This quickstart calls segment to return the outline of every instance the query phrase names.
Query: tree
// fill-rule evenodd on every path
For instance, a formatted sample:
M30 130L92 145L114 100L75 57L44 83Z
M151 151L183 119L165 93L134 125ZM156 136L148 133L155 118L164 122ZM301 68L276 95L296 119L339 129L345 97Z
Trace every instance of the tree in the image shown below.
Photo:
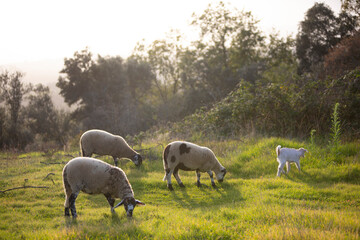
M296 62L296 58L294 55L293 50L295 45L295 41L294 40L291 36L287 36L286 38L281 37L280 38L278 33L274 33L269 35L269 42L266 47L265 60L266 58L267 65L268 67L272 67L277 66L281 64L295 64Z
M351 36L355 33L360 30L359 21L359 17L352 15L345 11L342 11L337 19L338 29L340 39L342 39Z
M5 105L9 108L10 116L10 126L8 131L9 141L9 145L13 147L17 147L21 145L20 143L21 139L20 137L21 129L18 128L19 116L21 105L23 98L24 94L25 94L30 90L29 86L25 85L21 82L22 76L23 78L23 73L17 71L13 73L6 71L0 75L0 84L3 98L5 101Z
M336 17L331 9L323 3L315 3L314 6L307 11L304 21L301 21L299 31L296 38L296 55L299 61L298 73L314 72L314 70L323 63L324 57L332 48L344 38L353 35L358 27L358 17L345 10L340 13L338 17Z
M91 88L92 80L90 69L94 63L91 52L87 48L79 52L75 52L73 58L64 58L64 68L59 72L65 76L59 76L56 86L60 88L60 93L64 98L65 102L70 106L76 103L83 104L87 95L88 95Z
M57 113L51 99L49 88L42 85L43 84L37 84L32 90L27 98L28 100L28 104L25 109L25 113L27 118L27 124L33 135L38 134L42 136L43 140L48 141L52 140L56 140L62 144L64 144L58 139L56 139L60 130L57 123L58 119Z
M300 21L300 28L296 38L296 55L299 60L299 67L298 72L300 73L311 72L311 68L315 66L323 61L323 57L327 54L329 49L337 44L339 40L337 36L337 20L333 12L329 7L322 3L315 3L314 6L307 11L304 21Z
M144 124L151 121L143 120L143 116L141 110L141 105L145 103L142 98L146 95L151 84L152 76L149 65L134 58L125 60L118 56L114 57L103 57L99 56L96 60L92 60L92 54L86 49L80 53L76 52L73 59L65 59L65 66L61 73L65 75L59 77L57 85L61 90L61 94L69 105L76 103L80 104L73 115L77 120L81 121L86 129L93 128L98 128L119 134L133 134L139 131L143 130Z
M350 71L360 66L360 31L352 36L344 39L331 50L325 57L324 62L324 66L326 74L336 78L344 74L345 72Z
M360 0L341 0L341 6L342 10L350 15L355 16L357 23L357 27L360 27L359 24L360 18Z
M258 21L252 17L251 12L240 12L236 9L232 10L227 9L224 3L220 2L218 6L213 7L210 5L201 16L192 15L194 19L192 24L200 27L200 40L194 43L194 47L198 53L197 65L199 69L198 81L202 81L204 88L215 101L220 99L230 92L242 78L250 81L254 81L254 74L248 74L256 68L261 56L261 49L263 46L264 37L257 27Z
M141 53L142 52L146 51L142 60L148 63L152 74L152 81L153 85L160 96L163 103L167 103L171 97L175 95L179 91L180 87L180 75L178 66L179 61L179 57L182 51L182 47L180 43L181 39L181 34L173 30L168 34L167 39L160 40L156 40L151 44L147 47L142 46L141 51L137 51L132 57L134 59L140 59Z

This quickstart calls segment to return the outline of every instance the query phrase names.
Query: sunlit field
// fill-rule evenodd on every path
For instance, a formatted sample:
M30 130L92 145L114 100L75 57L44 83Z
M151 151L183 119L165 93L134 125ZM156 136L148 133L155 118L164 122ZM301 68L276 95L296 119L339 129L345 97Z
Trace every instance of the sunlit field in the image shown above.
M202 186L197 188L195 172L179 172L186 188L180 188L173 177L174 191L169 191L163 181L164 171L162 163L162 146L155 142L142 145L144 162L139 169L130 161L122 160L120 166L126 173L135 193L135 197L147 205L134 208L133 218L127 218L123 207L117 208L115 214L111 213L106 198L102 195L88 195L81 192L76 202L78 216L76 220L64 217L64 195L62 183L62 169L65 163L78 154L77 150L70 152L57 152L48 155L40 152L21 153L0 152L0 191L23 186L29 187L0 193L0 239L7 239L360 239L360 142L354 142L341 145L335 150L325 146L285 139L273 138L264 138L255 140L211 142L200 143L211 148L228 171L223 184L216 182L216 188L212 187L207 173L202 174ZM294 165L289 174L276 178L277 166L275 148L278 144L289 147L305 147L310 151L301 160L302 172L298 172ZM101 157L103 161L113 164L112 157Z

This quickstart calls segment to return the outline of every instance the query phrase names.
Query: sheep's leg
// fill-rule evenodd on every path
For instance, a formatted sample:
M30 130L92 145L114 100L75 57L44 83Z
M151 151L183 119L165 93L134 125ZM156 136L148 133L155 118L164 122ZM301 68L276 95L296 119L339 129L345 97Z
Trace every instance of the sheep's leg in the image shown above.
M212 186L215 187L215 183L213 177L213 173L210 169L207 173L209 174L211 181Z
M111 197L111 194L107 193L105 194L104 194L111 208L111 212L114 213L115 211L114 212L114 207L115 199Z
M118 166L118 161L117 157L112 156L114 157L113 158L115 166Z
M196 170L197 180L197 186L200 187L201 185L200 181L200 177L201 175L199 170Z
M278 169L277 176L280 177L281 173L282 172L285 165L285 162L281 163L280 163L278 167Z
M185 187L180 178L178 174L178 169L175 169L173 173L174 176L176 180L180 187Z
M301 169L300 166L300 162L298 161L295 162L297 168L299 171L300 173Z
M173 172L174 171L170 169L166 169L166 172L164 180L166 179L167 181L167 186L169 190L173 190L173 188L171 182L171 176Z
M69 198L69 202L71 213L73 218L76 218L77 216L75 204L76 199L79 193L80 192L75 192L77 193L72 193Z
M92 155L91 151L90 153L85 152L82 148L82 156L85 157L91 157Z
M64 206L65 204L65 216L66 216L70 217L70 213L69 202L69 197L71 194L70 192L69 194L67 193L65 202Z
M65 194L66 196L64 205L65 209L65 216L70 216L70 207L69 200L72 193L71 187L67 180L67 179L64 175L64 180Z
M65 206L65 215L66 217L70 217L70 213L69 208L66 208Z
M291 166L289 161L286 162L287 173L289 173L290 169Z

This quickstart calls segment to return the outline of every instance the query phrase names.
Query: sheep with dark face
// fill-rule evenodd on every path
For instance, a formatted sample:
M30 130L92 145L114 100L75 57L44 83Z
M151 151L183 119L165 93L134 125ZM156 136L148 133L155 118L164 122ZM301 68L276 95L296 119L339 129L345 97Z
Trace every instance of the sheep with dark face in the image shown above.
M134 162L136 166L140 166L142 162L142 158L140 154L139 154L129 146L125 140L120 136L112 134L102 130L93 129L87 131L81 136L80 141L80 149L82 156L86 157L90 157L94 154L105 155L109 155L113 157L116 167L118 163L118 158L129 158Z
M77 217L75 205L75 201L80 191L90 194L104 194L111 208L111 212L120 205L124 205L128 217L131 217L134 209L136 205L146 205L134 198L134 194L131 186L124 172L120 168L116 167L97 159L85 157L77 157L68 162L63 169L63 180L65 195L65 216L70 216L70 209L73 219ZM119 198L123 200L114 207L115 198Z
M195 144L189 142L181 141L176 141L167 145L163 153L163 160L165 175L163 181L167 180L167 185L170 190L174 190L171 183L171 175L173 174L178 183L181 187L185 187L184 186L178 174L178 170L192 171L196 170L197 180L197 186L200 187L200 172L207 172L209 175L211 180L212 186L216 186L213 177L213 170L215 173L216 177L219 182L222 182L226 173L226 170L220 163L213 152L213 151L206 147L199 146Z

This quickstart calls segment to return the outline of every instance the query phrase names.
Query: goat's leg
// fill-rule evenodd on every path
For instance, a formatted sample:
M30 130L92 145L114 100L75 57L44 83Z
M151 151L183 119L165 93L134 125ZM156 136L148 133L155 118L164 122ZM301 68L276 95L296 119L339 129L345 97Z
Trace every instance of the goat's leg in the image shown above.
M301 169L300 166L300 162L298 161L295 162L297 168L299 171L300 173Z
M213 173L210 169L207 173L209 174L211 181L212 186L215 187L215 183L213 177Z
M279 164L278 169L277 176L280 177L281 173L282 172L285 165L285 162L283 162Z
M289 161L287 161L286 164L287 173L289 173L291 166Z

